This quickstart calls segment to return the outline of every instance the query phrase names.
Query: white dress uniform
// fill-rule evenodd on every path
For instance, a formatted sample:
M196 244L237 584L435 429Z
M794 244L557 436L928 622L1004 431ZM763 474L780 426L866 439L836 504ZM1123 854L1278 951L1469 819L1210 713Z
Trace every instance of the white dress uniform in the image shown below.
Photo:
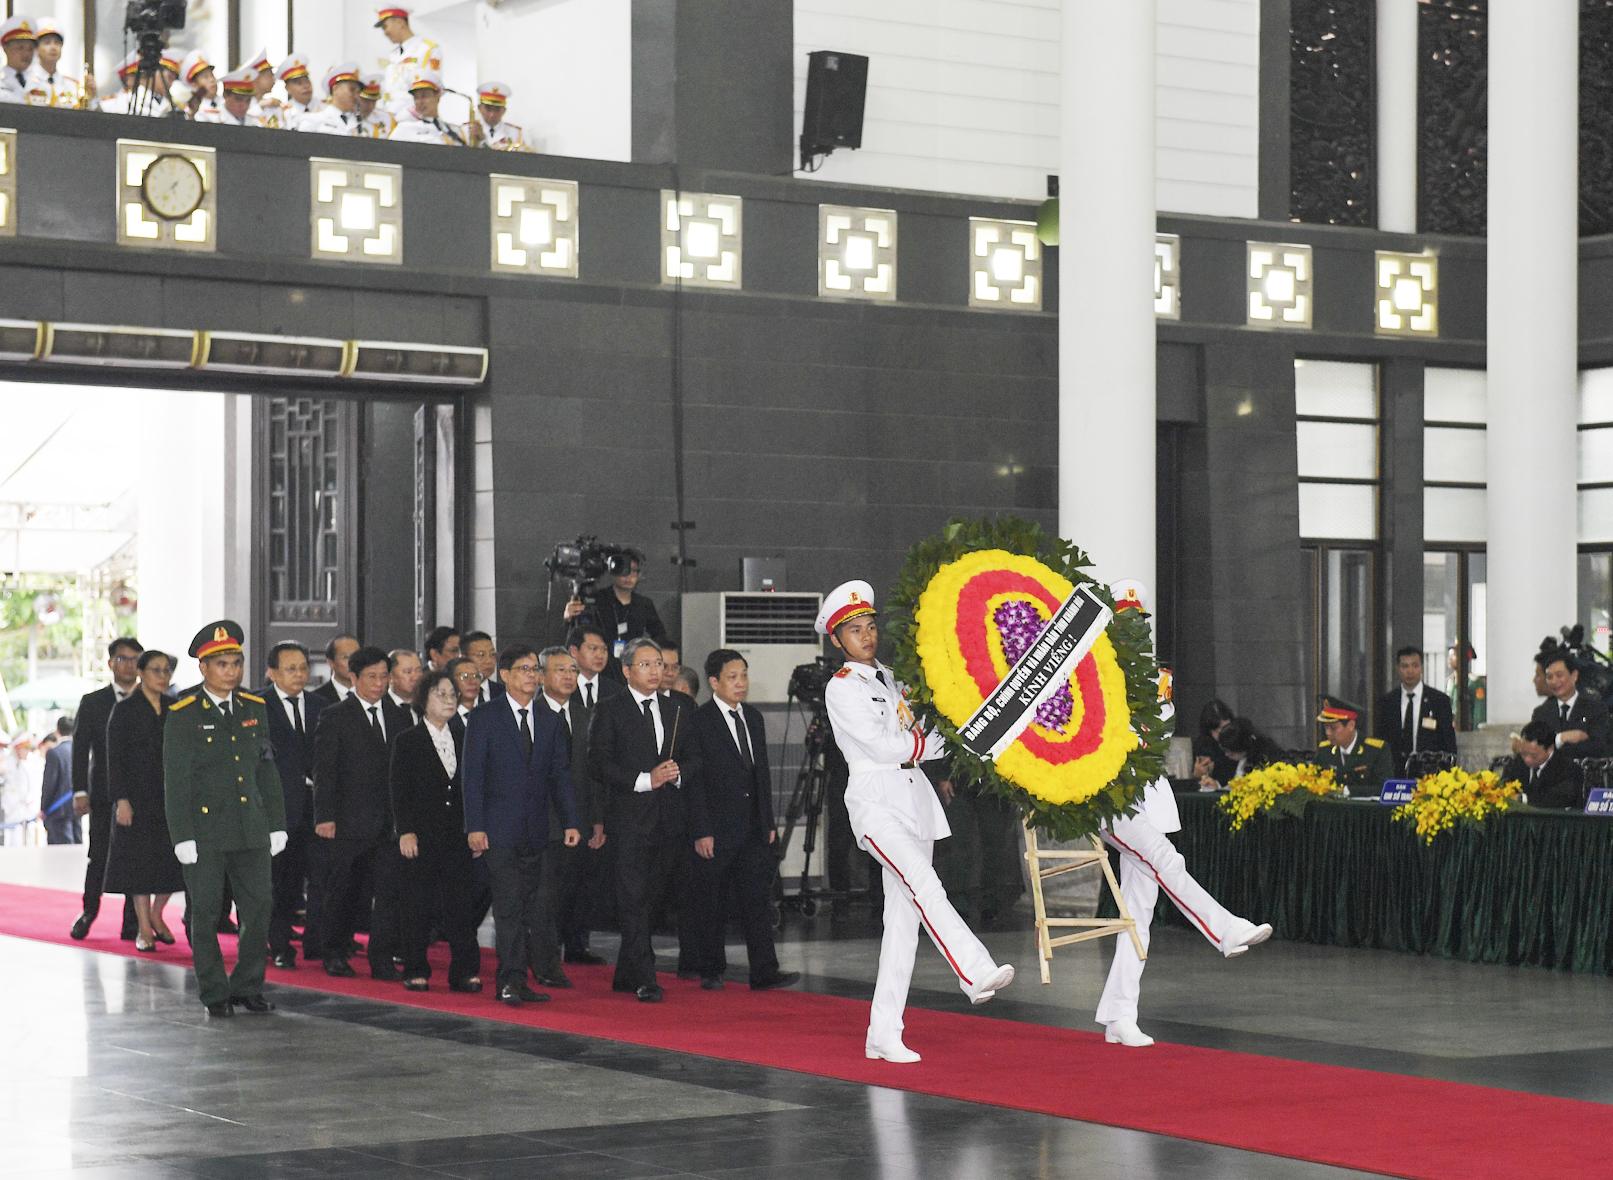
M417 34L394 46L386 64L383 86L383 104L401 121L413 105L408 87L423 70L441 71L443 66L440 46L435 42Z
M1150 943L1150 926L1161 888L1194 928L1230 959L1271 936L1270 925L1257 926L1225 909L1186 869L1185 860L1165 834L1182 829L1174 795L1168 780L1161 778L1147 787L1136 811L1110 821L1101 831L1102 839L1120 852L1120 889L1145 953ZM1095 1017L1106 1029L1106 1041L1142 1048L1154 1042L1137 1028L1141 978L1145 965L1128 936L1116 938L1116 950ZM1142 589L1134 583L1122 583L1112 588L1118 605L1134 599L1141 608ZM1166 696L1164 713L1167 723L1174 718L1174 707Z
M529 150L521 128L505 119L491 127L478 115L475 120L480 146L501 151L525 152ZM471 142L470 125L466 125L464 136L467 142Z
M421 119L411 106L408 113L397 121L389 136L392 141L426 143L445 145L457 145L461 142L450 133L450 125L440 118Z
M322 133L352 137L363 135L363 121L356 111L350 112L343 112L333 105L327 105L318 111L299 119L295 129L300 132Z
M881 865L885 894L884 927L879 965L865 1048L868 1057L909 1063L920 1058L902 1043L903 1019L921 924L958 978L960 989L976 1003L985 1002L1013 979L1013 967L999 966L951 904L931 864L934 842L951 834L934 789L917 765L945 754L941 735L921 729L906 701L907 691L887 666L846 663L830 680L825 695L828 716L850 772L845 798L851 825L859 846ZM828 635L845 620L873 612L873 594L866 582L850 582L827 595L816 627Z

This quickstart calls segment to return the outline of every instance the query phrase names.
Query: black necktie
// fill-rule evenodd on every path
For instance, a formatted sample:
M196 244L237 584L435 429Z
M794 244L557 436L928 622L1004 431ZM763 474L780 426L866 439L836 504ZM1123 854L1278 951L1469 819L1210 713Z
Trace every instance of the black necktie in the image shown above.
M226 700L220 704L219 707L226 720L232 719L231 701Z
M736 736L741 752L743 760L747 767L754 768L754 761L752 752L748 737L747 728L740 712L736 709L731 709L730 713Z
M652 712L652 701L647 699L642 702L643 713L649 728L650 740L657 750L658 756L660 743L656 730L655 722Z
M594 693L594 684L589 684L585 686L585 704L588 709L592 710L595 704Z
M534 745L533 733L529 723L528 709L522 708L518 710L520 718L519 724L526 754L530 758Z
M368 710L370 715L372 731L376 737L384 742L384 731L380 720L378 707L371 705Z
M21 86L26 90L26 79L24 73L21 71L17 71L16 73L19 84Z
M1408 750L1415 750L1415 734L1413 704L1414 706L1414 694L1407 693L1402 728L1403 743Z
M1560 710L1560 720L1565 723L1569 720L1570 708L1566 702L1560 702L1559 706Z
M291 697L290 702L292 707L294 724L294 730L299 734L304 733L304 725L300 708L300 697Z
M889 687L889 683L885 676L883 670L876 670L876 679L884 686L888 688Z

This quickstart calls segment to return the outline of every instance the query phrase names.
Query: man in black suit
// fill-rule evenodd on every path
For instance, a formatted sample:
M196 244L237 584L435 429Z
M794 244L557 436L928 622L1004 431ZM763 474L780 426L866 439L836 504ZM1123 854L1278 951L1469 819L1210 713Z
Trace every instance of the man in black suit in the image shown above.
M1608 757L1610 750L1610 724L1608 707L1600 698L1579 690L1579 674L1568 651L1561 649L1548 655L1542 663L1550 698L1534 710L1532 719L1545 722L1554 731L1556 748L1573 760Z
M291 945L293 916L304 903L309 864L309 845L312 838L313 737L323 705L322 699L306 691L310 668L309 652L302 644L288 641L276 644L267 655L267 686L258 693L266 703L270 738L283 793L288 841L285 849L271 861L273 898L269 929L269 948L274 967L294 970L297 957ZM317 916L311 898L304 924L304 944L319 946Z
M48 844L82 844L81 822L73 809L72 762L74 722L70 717L59 717L53 734L58 740L45 752L45 765L41 791L39 816L45 827Z
M1451 700L1448 695L1424 683L1422 652L1415 646L1404 646L1396 652L1396 667L1400 686L1379 698L1376 719L1376 736L1387 743L1392 751L1397 769L1404 770L1412 753L1430 752L1455 755L1457 751Z
M338 704L353 692L353 679L348 663L350 656L362 646L352 634L343 633L332 638L325 648L325 656L330 673L330 679L312 691L311 695L319 697L323 705L328 706Z
M319 871L317 926L321 942L318 951L329 976L356 975L348 960L353 934L367 914L370 918L369 963L372 977L384 981L398 978L391 957L400 946L397 911L398 853L391 811L388 742L392 734L382 708L390 675L388 654L376 647L361 647L348 658L354 690L343 702L323 709L314 735L314 830Z
M497 655L493 639L487 632L477 630L464 633L461 642L461 658L470 660L482 681L476 703L484 703L504 693L504 687L497 671Z
M690 725L693 708L679 695L660 696L661 658L657 642L645 636L628 643L622 661L629 691L604 698L597 708L590 735L590 771L607 796L606 835L615 849L616 889L621 945L613 981L614 990L634 992L641 1002L658 1002L664 997L655 976L655 958L651 938L655 918L668 901L687 846L682 785L699 776Z
M730 897L735 904L748 949L750 987L754 990L788 986L800 980L798 972L780 973L774 944L770 900L778 863L772 847L776 841L764 720L759 712L748 704L748 663L739 652L720 648L706 657L705 670L713 698L695 710L690 727L701 773L685 790L693 863L688 883L690 898L684 912L694 919L684 936L694 943L693 963L706 990L720 990L725 961L724 937Z
M515 643L501 651L498 663L506 691L502 697L474 709L468 718L464 749L463 792L467 838L472 855L484 857L491 880L498 970L497 999L509 1005L548 1000L548 995L533 990L527 982L528 969L542 977L546 959L557 958L557 947L547 946L543 920L545 872L551 823L560 822L565 847L577 846L580 834L568 763L568 740L563 721L551 708L536 700L540 679L538 655L530 646Z
M589 779L593 808L589 818L601 824L585 842L589 851L583 859L589 864L574 906L592 927L607 929L616 927L615 871L616 847L607 842L603 825L608 807L608 792L593 777L589 762L589 744L585 732L582 743L574 745L574 770L580 760ZM627 691L623 682L604 674L610 662L610 647L602 629L586 618L571 629L566 639L567 649L578 667L577 687L574 695L578 708L586 712L590 723L601 700ZM604 964L604 958L590 951L585 937L580 946L566 943L566 961L591 965Z
M75 940L85 939L99 912L107 858L114 821L114 802L108 790L106 731L112 708L135 690L138 679L137 660L144 649L136 639L121 637L108 644L108 664L114 682L82 696L75 718L76 735L72 753L72 810L75 817L89 816L88 858L80 917L74 922L69 935ZM133 942L138 931L132 899L125 897L120 937Z
M391 666L388 689L383 702L388 735L395 737L402 729L411 727L419 722L420 716L414 702L425 671L420 658L412 649L400 648L388 653Z
M437 625L427 634L424 641L424 651L425 667L422 671L444 669L454 659L458 658L462 653L462 636L458 629L449 625Z
M1502 770L1502 782L1519 782L1530 806L1542 808L1580 809L1584 806L1581 774L1565 751L1558 751L1553 727L1541 720L1531 720L1520 732L1516 753Z

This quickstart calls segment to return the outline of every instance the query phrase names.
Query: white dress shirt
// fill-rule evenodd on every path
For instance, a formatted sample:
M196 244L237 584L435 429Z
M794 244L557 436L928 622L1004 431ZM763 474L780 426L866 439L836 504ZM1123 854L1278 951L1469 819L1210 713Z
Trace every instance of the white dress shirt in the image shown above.
M586 678L579 674L577 693L585 705L597 706L601 698L601 677L597 674L591 678Z
M553 712L559 715L569 734L571 730L571 721L567 702L556 700L545 691L539 695Z
M634 703L635 711L642 717L645 701L651 702L652 706L650 713L654 724L656 749L658 753L665 745L665 733L661 716L659 695L647 695L639 693L636 689L629 687L629 691ZM655 789L652 785L650 772L640 772L635 781L634 792L648 792Z
M448 778L452 779L457 770L457 756L453 734L446 723L439 726L427 719L424 723L443 768Z
M301 712L301 723L305 733L307 725L306 706L301 693L296 696L289 696L276 687L274 691L275 695L281 703L288 722L295 731L298 727L299 720L296 712ZM293 712L292 701L296 701L297 711Z
M743 759L748 756L754 765L756 742L744 714L742 704L730 704L720 698L714 698L724 715L724 723L730 739ZM750 745L750 751L741 746L735 724L735 717L745 727L746 739Z
M1396 720L1397 726L1403 725L1408 698L1411 702L1412 718L1412 743L1409 752L1415 752L1419 749L1421 724L1421 705L1424 686L1420 680L1414 689L1408 690L1402 688L1400 702L1400 715Z

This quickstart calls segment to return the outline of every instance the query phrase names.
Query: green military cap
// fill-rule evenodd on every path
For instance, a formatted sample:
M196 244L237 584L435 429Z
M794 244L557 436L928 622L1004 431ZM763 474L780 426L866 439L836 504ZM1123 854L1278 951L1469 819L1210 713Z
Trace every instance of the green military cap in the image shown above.
M1362 711L1359 707L1334 696L1323 694L1319 696L1319 712L1315 720L1322 723L1358 721Z
M240 625L232 620L224 619L207 625L200 630L193 639L188 652L191 658L201 660L217 654L243 652L244 630Z

